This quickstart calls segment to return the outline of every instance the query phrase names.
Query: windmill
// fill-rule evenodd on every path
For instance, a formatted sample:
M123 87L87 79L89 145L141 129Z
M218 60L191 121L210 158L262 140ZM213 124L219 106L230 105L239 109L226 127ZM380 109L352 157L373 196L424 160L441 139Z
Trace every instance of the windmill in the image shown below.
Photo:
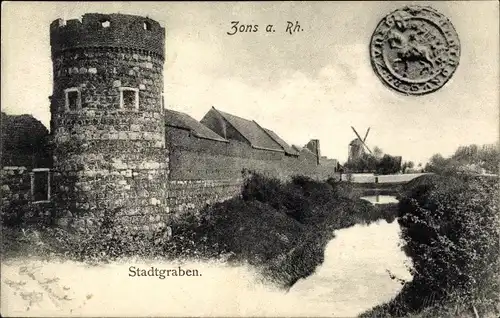
M365 153L365 148L371 154L373 153L372 152L365 142L367 138L370 128L368 128L365 135L363 139L360 136L354 127L350 126L356 135L357 138L356 138L350 142L349 147L348 158L348 162L350 162L359 158Z

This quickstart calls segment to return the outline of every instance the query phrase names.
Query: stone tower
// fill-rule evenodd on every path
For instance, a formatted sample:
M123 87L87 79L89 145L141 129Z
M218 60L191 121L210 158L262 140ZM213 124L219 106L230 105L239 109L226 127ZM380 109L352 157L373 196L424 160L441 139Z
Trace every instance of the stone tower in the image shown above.
M163 67L165 55L165 30L158 22L144 17L120 14L84 14L81 20L54 20L50 26L50 39L53 68L53 93L51 97L51 131L54 147L53 197L59 216L63 220L79 229L91 229L106 219L119 222L130 231L150 230L165 226L166 220L165 196L168 173L168 158L166 149L163 113Z

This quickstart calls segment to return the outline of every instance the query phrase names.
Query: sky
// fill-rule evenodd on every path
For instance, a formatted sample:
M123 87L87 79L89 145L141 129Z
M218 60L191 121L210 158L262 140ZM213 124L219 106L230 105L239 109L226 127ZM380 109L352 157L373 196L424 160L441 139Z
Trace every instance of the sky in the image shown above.
M211 107L253 120L274 131L290 144L305 145L311 138L320 139L321 154L344 162L347 158L348 144L355 136L350 127L354 126L362 136L370 126L367 144L372 148L378 145L385 153L403 156L403 160L425 163L432 154L451 155L459 145L497 143L499 135L500 84L499 79L499 5L497 1L417 3L431 6L450 19L458 34L461 45L460 63L453 77L438 91L422 96L405 96L386 87L372 70L369 54L370 38L379 21L392 11L414 2L342 2L168 2L17 2L2 2L1 59L2 80L1 93L2 111L11 114L31 114L49 127L50 118L48 97L52 94L52 69L50 57L49 26L53 20L78 18L85 13L124 13L151 17L166 28L165 99L168 108L187 113L199 121ZM259 32L229 34L232 20L244 24L259 24ZM285 33L286 21L298 21L303 31L292 34ZM265 33L266 24L273 24L277 32Z

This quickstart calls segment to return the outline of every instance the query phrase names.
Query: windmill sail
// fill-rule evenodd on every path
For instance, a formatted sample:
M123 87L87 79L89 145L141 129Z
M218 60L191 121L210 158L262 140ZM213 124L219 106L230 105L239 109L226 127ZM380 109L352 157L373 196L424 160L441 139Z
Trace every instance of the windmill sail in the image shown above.
M366 144L363 139L362 140L360 136L357 132L354 127L351 126L352 129L358 138L358 139L365 147L369 152L371 155L372 153L372 152ZM368 133L368 131L365 137L366 140L366 137Z
M367 138L368 134L370 130L370 126L367 130L367 131L363 140L363 142L365 142Z

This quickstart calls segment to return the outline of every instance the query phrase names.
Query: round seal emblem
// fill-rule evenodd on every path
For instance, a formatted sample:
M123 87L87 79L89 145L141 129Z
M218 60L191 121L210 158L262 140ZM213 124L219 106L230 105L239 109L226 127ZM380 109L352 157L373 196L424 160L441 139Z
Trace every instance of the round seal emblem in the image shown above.
M372 65L376 73L386 85L402 93L414 95L421 95L433 92L440 88L451 78L459 63L460 55L460 45L457 33L449 20L433 8L417 6L407 6L391 13L381 20L377 26L372 36L370 46L370 53Z

